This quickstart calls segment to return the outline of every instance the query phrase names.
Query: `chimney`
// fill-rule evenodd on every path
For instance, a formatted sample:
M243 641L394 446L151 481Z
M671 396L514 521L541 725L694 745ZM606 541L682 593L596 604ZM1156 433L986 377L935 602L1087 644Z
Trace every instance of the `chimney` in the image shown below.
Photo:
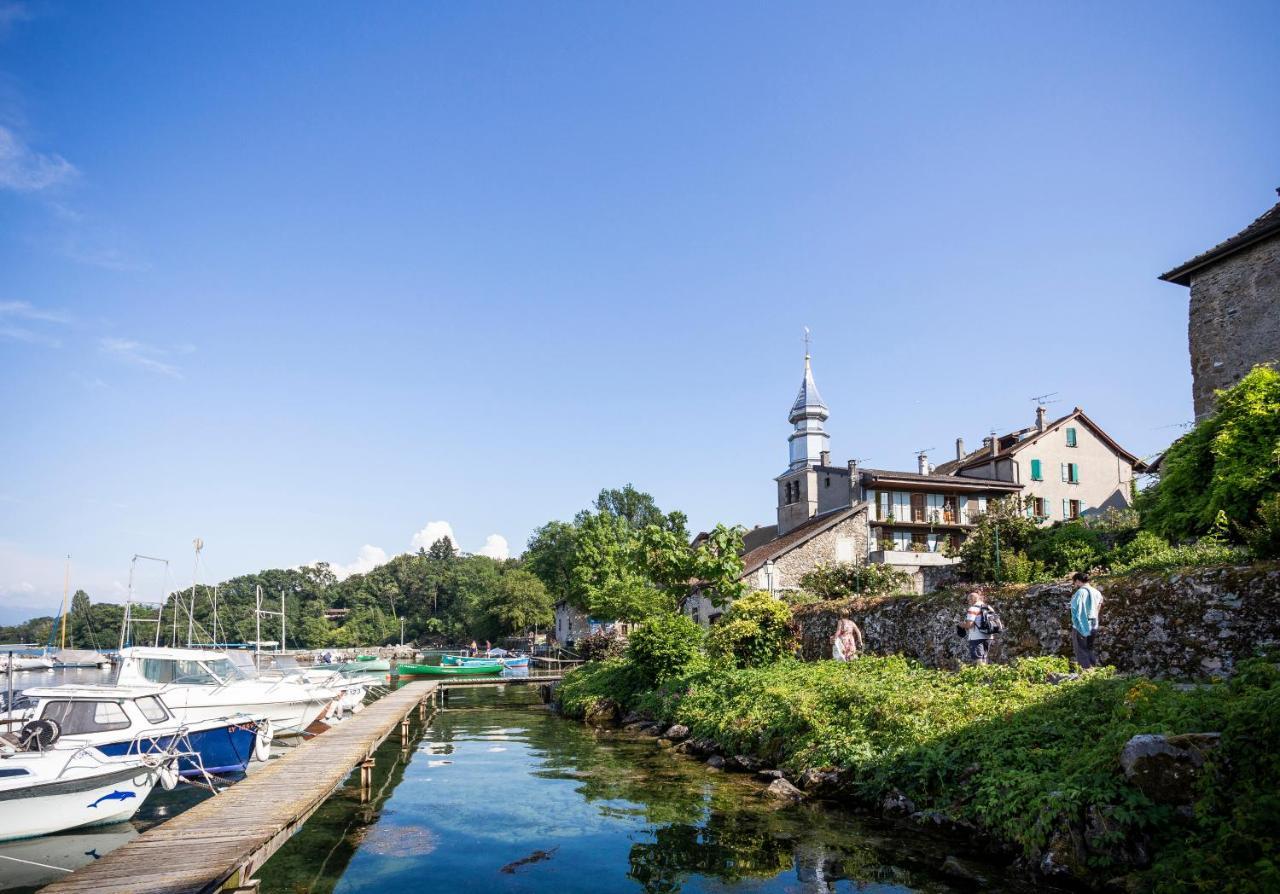
M918 454L918 470L920 475L927 475L931 472L929 461L926 452L922 452Z
M955 443L956 445L956 459L961 460L965 455L964 442L962 438L957 438Z
M1036 414L1036 428L1038 432L1043 433L1046 427L1046 409L1043 405L1037 407Z
M830 450L824 450L820 452L820 465L826 467L830 466Z
M993 458L998 452L998 444L994 436L988 436L983 438L983 447Z

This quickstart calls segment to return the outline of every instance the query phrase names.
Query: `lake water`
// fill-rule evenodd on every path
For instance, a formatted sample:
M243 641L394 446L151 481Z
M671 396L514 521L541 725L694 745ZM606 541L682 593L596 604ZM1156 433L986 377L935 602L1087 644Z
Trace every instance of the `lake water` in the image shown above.
M335 893L379 894L476 889L516 892L945 892L974 890L973 884L956 886L937 871L944 858L960 848L837 810L812 805L780 806L762 798L760 785L743 776L719 773L658 748L654 740L598 731L551 715L525 687L511 687L503 693L490 689L455 690L447 707L406 751L393 736L377 755L373 802L360 805L357 789L349 783L258 874L264 894ZM992 867L982 867L988 892L1031 890Z

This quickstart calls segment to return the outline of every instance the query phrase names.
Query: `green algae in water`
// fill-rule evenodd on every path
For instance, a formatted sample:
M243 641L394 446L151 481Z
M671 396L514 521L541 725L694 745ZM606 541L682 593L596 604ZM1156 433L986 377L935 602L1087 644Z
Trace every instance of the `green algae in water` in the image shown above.
M476 888L515 892L816 892L955 892L976 890L974 883L952 883L937 871L946 856L962 848L817 805L782 806L761 797L761 786L745 777L711 772L701 763L673 756L650 739L594 730L549 714L528 691L514 687L505 693L481 688L453 693L448 707L403 750L395 734L377 751L371 804L360 805L357 773L258 874L265 894L402 894ZM1031 891L1031 886L1004 877L999 867L982 867L984 891Z

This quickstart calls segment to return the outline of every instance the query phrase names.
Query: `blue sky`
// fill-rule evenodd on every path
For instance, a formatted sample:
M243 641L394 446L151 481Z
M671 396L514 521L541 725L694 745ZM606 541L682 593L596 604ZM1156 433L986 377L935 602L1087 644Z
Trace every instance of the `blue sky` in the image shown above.
M450 528L463 549L519 552L534 526L583 508L601 487L633 482L701 526L771 520L774 476L786 466L786 412L801 378L801 327L813 328L816 379L829 406L835 457L911 469L919 447L947 459L955 439L1028 424L1035 394L1060 391L1063 411L1078 403L1137 454L1157 452L1191 415L1185 292L1155 275L1238 230L1275 202L1280 5L1258 4L525 4L112 4L0 0L0 619L51 610L62 592L62 556L74 555L72 582L98 599L118 598L133 552L172 558L175 583L190 579L190 539L204 537L207 579L321 559L354 568Z

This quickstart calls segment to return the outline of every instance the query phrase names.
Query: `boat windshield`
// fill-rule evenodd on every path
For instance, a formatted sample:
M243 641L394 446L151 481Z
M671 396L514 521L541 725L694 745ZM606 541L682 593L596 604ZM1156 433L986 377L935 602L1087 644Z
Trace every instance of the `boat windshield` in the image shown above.
M226 681L243 679L247 676L239 671L225 658L217 657L201 661L165 658L143 658L140 663L141 676L148 681L159 684L218 685Z

